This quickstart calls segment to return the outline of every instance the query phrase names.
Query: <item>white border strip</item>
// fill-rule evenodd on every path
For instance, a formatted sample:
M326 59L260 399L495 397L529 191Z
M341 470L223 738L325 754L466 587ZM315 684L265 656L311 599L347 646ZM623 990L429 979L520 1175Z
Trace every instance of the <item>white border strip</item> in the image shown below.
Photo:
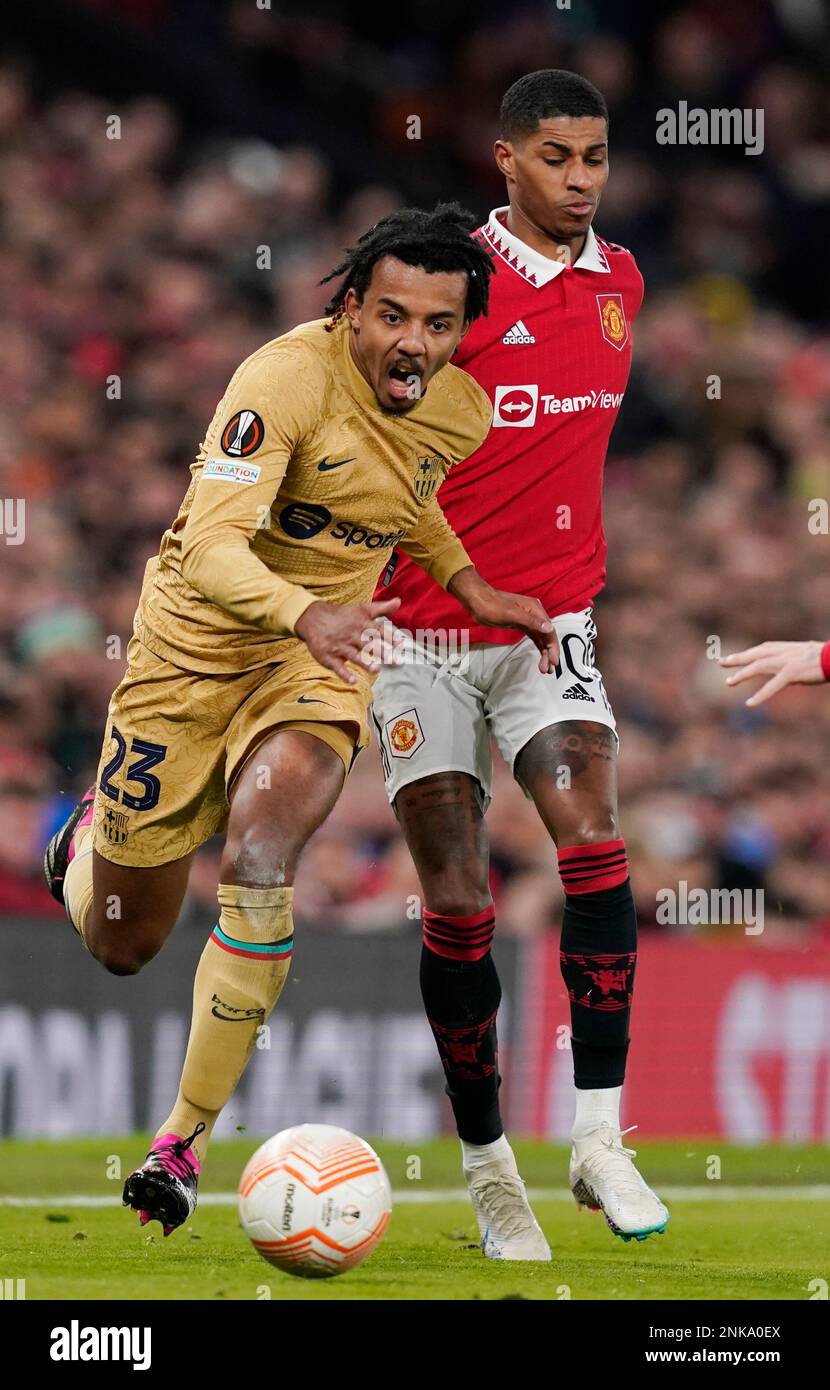
M830 1184L803 1186L721 1186L715 1182L704 1185L659 1187L660 1196L667 1201L830 1201ZM33 1208L108 1208L122 1205L119 1197L81 1194L0 1196L0 1207ZM421 1189L414 1186L393 1192L393 1201L399 1205L431 1204L468 1201L467 1188ZM528 1188L528 1197L534 1201L574 1202L571 1193L562 1188ZM237 1194L233 1192L204 1193L198 1198L199 1206L228 1207L237 1205Z

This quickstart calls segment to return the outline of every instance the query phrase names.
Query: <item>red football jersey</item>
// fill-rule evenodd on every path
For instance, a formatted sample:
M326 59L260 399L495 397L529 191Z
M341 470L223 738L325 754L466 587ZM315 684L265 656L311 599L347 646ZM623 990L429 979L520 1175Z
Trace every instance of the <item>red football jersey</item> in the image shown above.
M581 257L569 267L542 256L506 230L504 208L495 210L477 234L495 253L488 315L475 321L452 358L487 391L493 406L493 425L481 448L451 470L439 492L440 505L482 575L495 587L538 597L551 616L587 607L604 584L606 547L601 518L601 491L608 443L630 373L633 322L642 302L643 280L631 253L599 239L589 230ZM393 621L405 628L468 630L470 640L502 644L519 641L521 632L471 625L467 612L407 556L396 551L379 584L376 597L403 599Z

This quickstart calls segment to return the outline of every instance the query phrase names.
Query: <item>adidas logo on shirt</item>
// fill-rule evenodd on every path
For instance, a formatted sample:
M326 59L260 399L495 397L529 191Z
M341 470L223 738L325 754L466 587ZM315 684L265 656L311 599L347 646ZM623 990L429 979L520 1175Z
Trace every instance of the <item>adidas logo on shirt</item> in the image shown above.
M588 693L582 685L577 682L562 694L562 699L582 700L592 702L594 702L594 697Z
M530 334L523 322L519 319L505 334L502 339L503 344L510 345L535 344L536 340L535 336Z

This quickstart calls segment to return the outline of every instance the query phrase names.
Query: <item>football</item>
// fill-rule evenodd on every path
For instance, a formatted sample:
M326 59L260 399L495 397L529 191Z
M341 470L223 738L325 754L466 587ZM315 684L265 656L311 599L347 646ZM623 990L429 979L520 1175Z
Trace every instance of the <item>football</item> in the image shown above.
M277 1133L259 1147L246 1165L239 1183L239 1212L241 1224L256 1250L270 1263L288 1273L307 1278L330 1277L359 1265L379 1243L391 1217L392 1203L389 1179L377 1154L364 1140L343 1128L322 1124L303 1124Z

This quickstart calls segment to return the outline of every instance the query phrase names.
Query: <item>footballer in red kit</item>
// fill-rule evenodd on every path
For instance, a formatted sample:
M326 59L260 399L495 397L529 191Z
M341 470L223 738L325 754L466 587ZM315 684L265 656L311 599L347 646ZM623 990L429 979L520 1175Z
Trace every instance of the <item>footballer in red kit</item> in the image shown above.
M643 281L631 252L600 240L588 226L584 247L571 269L523 244L506 226L508 207L495 210L477 235L495 254L491 310L470 328L452 359L486 389L493 406L493 425L484 445L450 474L441 489L441 505L480 570L539 598L552 614L583 610L604 585L606 548L601 519L601 492L606 451L631 370L632 326L643 298ZM469 640L503 645L521 639L521 633L471 626L463 607L440 589L405 555L400 554L382 591L403 599L397 621L401 627L469 631Z
M602 94L582 77L562 70L541 70L519 79L503 97L495 156L510 199L475 234L493 256L490 308L464 335L453 358L490 396L492 427L481 448L450 473L440 492L441 507L476 565L492 584L537 597L553 620L559 644L559 663L550 670L521 632L481 627L403 554L393 553L376 594L402 600L393 622L403 635L396 665L384 666L375 685L373 711L389 796L412 853L424 894L420 990L441 1057L485 1257L549 1261L549 1245L534 1218L500 1117L496 1022L501 990L490 948L495 928L485 816L491 789L491 735L555 843L564 896L560 966L570 1002L575 1104L569 1183L578 1204L603 1211L612 1231L630 1241L664 1230L669 1212L636 1169L619 1124L637 950L636 915L617 807L616 724L595 660L592 603L604 584L606 552L601 513L603 465L631 368L633 326L643 298L643 281L631 252L598 237L591 226L608 176L608 111Z

